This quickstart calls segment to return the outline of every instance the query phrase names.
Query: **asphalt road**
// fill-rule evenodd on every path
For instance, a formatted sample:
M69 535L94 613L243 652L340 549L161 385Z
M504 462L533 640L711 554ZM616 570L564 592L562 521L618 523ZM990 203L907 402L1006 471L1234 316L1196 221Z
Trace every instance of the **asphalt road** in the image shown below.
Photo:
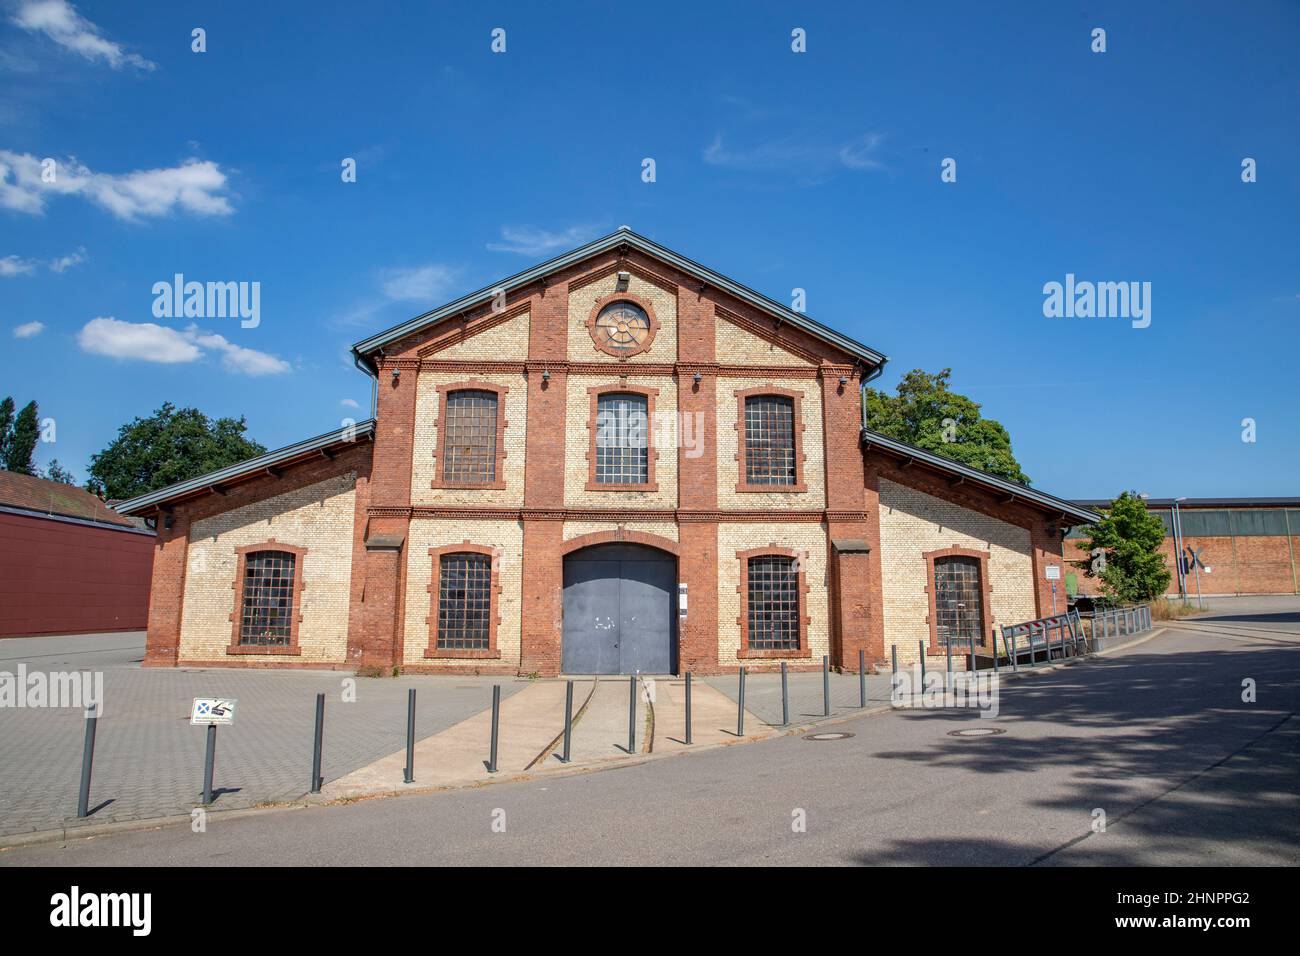
M1300 725L1300 612L1294 603L1277 608L1235 610L1077 665L1003 682L998 719L982 719L972 711L910 711L850 720L821 729L850 732L854 737L827 743L789 737L684 755L604 771L435 794L284 811L211 823L204 834L174 828L11 850L0 855L2 865L310 865L713 864L1294 865L1300 861ZM953 737L952 730L1003 730L991 736ZM1241 701L1245 679L1255 681L1257 702Z

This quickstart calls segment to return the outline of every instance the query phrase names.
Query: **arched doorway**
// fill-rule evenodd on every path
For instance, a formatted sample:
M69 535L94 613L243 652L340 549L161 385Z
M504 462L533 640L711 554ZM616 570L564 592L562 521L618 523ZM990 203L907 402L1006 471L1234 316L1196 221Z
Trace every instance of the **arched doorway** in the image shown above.
M642 544L608 542L573 551L564 557L562 670L566 673L582 674L675 673L677 662L676 558L673 554Z

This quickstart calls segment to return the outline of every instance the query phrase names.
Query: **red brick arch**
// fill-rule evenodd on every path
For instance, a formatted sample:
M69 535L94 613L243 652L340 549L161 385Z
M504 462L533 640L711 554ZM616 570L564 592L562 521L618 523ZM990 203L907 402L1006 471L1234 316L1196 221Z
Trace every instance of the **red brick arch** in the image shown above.
M679 546L677 542L661 536L645 532L624 530L620 529L588 533L565 542L560 550L562 555L595 545L613 543L630 543L643 545L680 556Z

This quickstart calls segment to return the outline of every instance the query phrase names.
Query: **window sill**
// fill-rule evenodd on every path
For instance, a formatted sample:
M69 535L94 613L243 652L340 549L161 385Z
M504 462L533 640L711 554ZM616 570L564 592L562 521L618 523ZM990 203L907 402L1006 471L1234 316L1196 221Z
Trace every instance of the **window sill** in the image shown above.
M300 648L293 646L283 647L248 645L235 645L226 647L226 654L231 655L264 655L287 656L301 656Z
M622 484L600 483L588 481L585 487L585 491L604 491L623 492L634 491L654 493L658 491L658 483L632 484Z
M767 493L771 494L788 493L806 493L808 489L806 483L799 483L792 485L753 485L739 482L736 486L736 493Z
M504 480L489 482L456 482L440 481L436 479L430 482L431 489L438 490L504 490L506 486Z
M811 648L806 648L791 650L776 649L768 650L752 649L743 647L738 650L736 655L738 659L811 659Z
M499 659L501 655L499 650L492 648L480 650L469 649L427 648L422 656L426 659Z

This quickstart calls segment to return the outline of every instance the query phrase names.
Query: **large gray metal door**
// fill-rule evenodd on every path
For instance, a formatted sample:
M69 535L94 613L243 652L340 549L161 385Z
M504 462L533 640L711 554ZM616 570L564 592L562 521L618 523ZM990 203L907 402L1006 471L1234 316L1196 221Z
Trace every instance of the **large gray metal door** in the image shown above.
M640 545L610 544L583 549L564 558L563 630L562 665L564 673L625 674L636 672L658 674L676 671L676 564L673 555Z

